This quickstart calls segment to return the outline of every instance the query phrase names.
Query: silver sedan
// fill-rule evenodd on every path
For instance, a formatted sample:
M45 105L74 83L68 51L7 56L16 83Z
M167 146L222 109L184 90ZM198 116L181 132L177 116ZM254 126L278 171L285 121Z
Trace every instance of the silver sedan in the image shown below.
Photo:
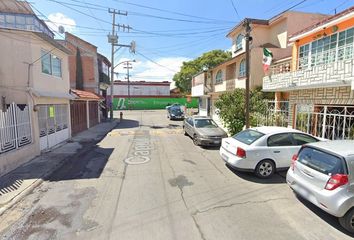
M195 145L210 146L220 146L222 138L228 137L227 133L222 129L209 117L194 116L186 118L183 124L184 134L188 135L192 138Z

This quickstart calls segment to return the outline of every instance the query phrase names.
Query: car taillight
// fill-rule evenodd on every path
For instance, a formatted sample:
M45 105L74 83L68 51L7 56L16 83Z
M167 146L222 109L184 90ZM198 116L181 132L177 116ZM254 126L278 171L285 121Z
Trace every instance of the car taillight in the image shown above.
M237 147L236 156L237 156L241 158L246 158L246 151L243 149L239 147Z
M348 183L348 176L344 174L336 174L332 176L331 177L328 181L325 187L326 190L333 190L339 187Z
M293 156L291 162L291 169L294 171L295 166L296 162L298 159L298 155L296 154L294 155Z

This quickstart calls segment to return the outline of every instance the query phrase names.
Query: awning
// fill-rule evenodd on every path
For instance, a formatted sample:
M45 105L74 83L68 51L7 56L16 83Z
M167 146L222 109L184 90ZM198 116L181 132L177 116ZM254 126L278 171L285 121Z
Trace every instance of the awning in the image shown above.
M103 97L95 93L87 91L79 90L75 89L71 89L70 91L73 97L74 96L75 96L74 100L84 100L99 101L103 101L104 99Z
M68 99L75 99L75 97L69 93L57 92L39 91L41 90L30 89L30 92L36 97L44 97L51 98Z

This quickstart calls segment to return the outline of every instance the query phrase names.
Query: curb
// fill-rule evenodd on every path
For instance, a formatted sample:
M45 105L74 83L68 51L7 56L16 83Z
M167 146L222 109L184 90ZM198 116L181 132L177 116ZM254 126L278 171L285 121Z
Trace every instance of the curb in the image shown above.
M26 196L30 194L34 189L41 185L44 181L43 179L44 179L48 177L63 166L70 159L75 155L79 155L83 152L85 148L80 148L77 152L70 156L68 156L64 158L57 164L51 169L47 172L43 174L40 178L38 178L26 188L24 189L16 195L11 199L9 200L0 207L0 216L2 216L7 210L11 208L15 205ZM99 142L111 131L120 124L120 121L117 121L103 136L96 141L95 140L95 144Z

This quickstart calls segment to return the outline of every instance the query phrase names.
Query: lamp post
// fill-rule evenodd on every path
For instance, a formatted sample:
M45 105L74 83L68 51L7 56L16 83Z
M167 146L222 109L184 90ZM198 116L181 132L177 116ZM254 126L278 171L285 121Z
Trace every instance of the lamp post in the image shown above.
M113 117L113 95L114 79L114 69L118 66L124 63L136 62L136 60L134 59L132 60L123 61L117 64L113 67L112 68L112 72L111 87L110 85L111 89L110 93L111 101L111 106L110 111L111 109L111 113L110 116L112 121Z

